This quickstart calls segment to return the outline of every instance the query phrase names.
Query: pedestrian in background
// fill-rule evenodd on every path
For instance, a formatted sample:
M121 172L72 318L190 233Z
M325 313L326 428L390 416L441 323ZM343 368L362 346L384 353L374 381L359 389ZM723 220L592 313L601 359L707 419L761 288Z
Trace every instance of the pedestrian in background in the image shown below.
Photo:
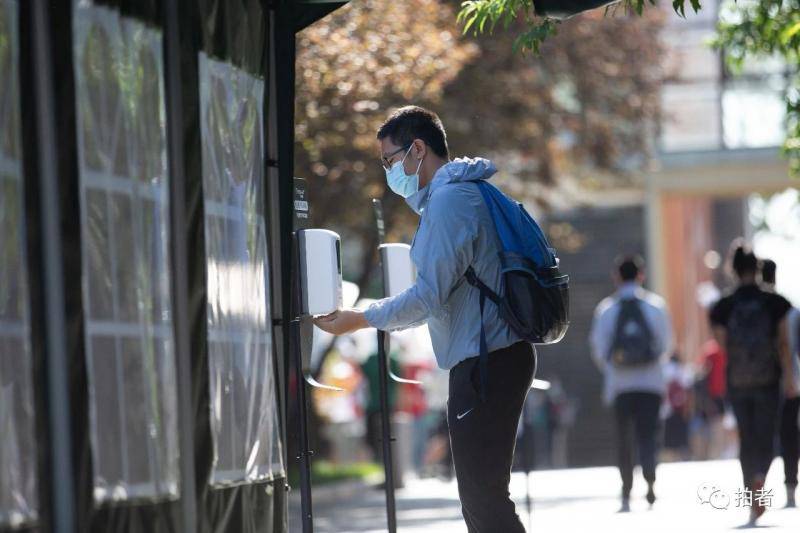
M765 291L757 285L758 261L752 250L741 242L735 242L730 262L738 283L734 291L721 299L710 310L710 320L715 337L720 345L724 346L727 354L727 388L729 400L734 412L739 430L740 456L744 485L755 494L762 490L774 453L774 442L782 381L785 397L792 398L796 396L788 344L787 314L791 306L786 299L774 293ZM766 509L754 499L749 522L753 525Z
M700 358L703 375L702 385L702 401L697 401L696 406L707 425L707 441L703 451L702 459L719 459L723 457L726 444L724 422L726 411L729 411L726 401L726 375L727 355L716 339L710 339L703 344Z
M785 482L787 497L787 507L796 507L795 494L798 481L798 461L800 457L800 429L798 425L798 413L800 409L800 397L784 398L781 405L780 419L779 438L784 466ZM800 354L798 354L798 327L800 327L797 308L792 308L787 315L787 326L792 364L792 372L796 388L800 390ZM777 265L773 260L763 260L762 265L762 285L766 291L775 292L776 273Z
M596 309L590 336L593 359L604 376L604 400L614 408L618 440L618 463L622 480L622 513L630 510L629 502L637 449L643 475L648 485L646 500L652 505L655 501L654 485L656 478L657 435L659 428L660 408L666 389L663 366L672 350L673 334L670 316L663 298L642 288L644 278L644 262L640 256L627 256L617 260L614 278L618 288L615 294L601 301Z
M683 363L679 353L675 351L664 368L666 387L666 400L662 409L664 421L664 434L663 447L665 454L675 460L686 460L690 458L689 441L689 427L691 392L694 376L690 369Z

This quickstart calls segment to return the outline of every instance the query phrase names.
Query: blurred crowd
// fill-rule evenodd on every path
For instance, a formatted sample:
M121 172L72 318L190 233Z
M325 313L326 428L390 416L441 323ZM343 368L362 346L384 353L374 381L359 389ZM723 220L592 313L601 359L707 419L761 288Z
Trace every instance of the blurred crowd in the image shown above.
M754 446L739 426L773 418L770 456L789 453L789 461L797 462L797 399L788 397L784 388L775 395L775 414L768 407L757 407L749 414L743 414L744 404L731 390L726 343L736 342L736 335L723 336L731 313L720 319L725 307L737 301L737 294L752 292L774 295L769 313L776 315L771 326L779 344L778 323L785 325L780 331L791 351L793 368L788 380L782 363L775 361L776 375L766 386L793 380L800 389L800 366L798 356L800 313L775 293L776 264L748 252L744 261L755 265L752 279L736 275L735 267L741 271L743 258L729 258L731 286L706 299L713 334L696 354L681 354L673 349L671 326L665 304L650 293L655 330L662 329L659 350L665 350L658 362L659 376L657 383L641 371L616 370L616 389L607 391L609 405L627 393L640 394L651 386L654 399L651 418L658 420L646 426L653 428L653 465L658 461L722 459L741 457L745 474L760 453L744 450ZM389 402L392 409L398 486L403 484L403 475L435 476L450 480L453 475L446 420L448 373L436 367L426 327L391 333L389 358L391 374L420 383L400 383L389 379ZM377 340L374 330L365 330L335 338L316 330L315 349L323 382L345 389L345 394L322 390L315 391L315 409L326 423L323 436L329 442L331 458L334 462L382 461L382 451ZM567 440L579 406L577 398L565 391L560 380L553 378L545 387L535 387L528 396L520 422L515 467L523 470L568 467ZM637 424L642 423L640 408L615 405L618 429L623 428L625 416L632 415L636 438L622 448L625 454L632 454L635 446L648 446L646 438L642 440ZM606 359L614 339L614 320L602 332L596 315L593 335L611 337L601 349L599 365L613 367ZM625 293L627 282L630 291L641 291L643 267L639 265L629 280L618 279L618 296ZM793 490L796 467L787 467L787 489ZM360 300L356 306L367 307L371 300ZM624 376L634 376L626 386ZM604 374L608 390L609 371ZM645 396L633 400L640 405ZM759 433L750 426L746 432ZM757 335L747 330L745 337ZM753 325L733 326L746 329ZM739 245L736 254L744 253Z

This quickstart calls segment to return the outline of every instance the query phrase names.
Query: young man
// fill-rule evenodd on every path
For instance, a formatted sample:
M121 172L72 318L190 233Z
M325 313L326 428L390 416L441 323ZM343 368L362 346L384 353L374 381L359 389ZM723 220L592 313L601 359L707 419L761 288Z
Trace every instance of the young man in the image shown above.
M522 341L500 317L493 303L486 304L483 317L489 353L488 388L485 401L479 399L480 310L479 291L467 282L464 275L470 264L483 282L499 293L501 277L498 240L493 222L475 181L489 178L497 171L490 161L479 158L450 160L443 125L433 112L409 105L393 113L379 130L377 136L388 186L406 199L407 203L421 218L411 249L411 256L417 270L417 279L413 286L396 296L380 300L365 311L341 310L316 320L319 327L333 334L342 334L368 327L389 331L428 324L434 350L439 366L449 370L448 422L452 451L463 515L470 533L524 532L508 490L517 427L525 397L533 379L536 361L533 346Z
M800 458L800 429L798 425L798 412L800 412L800 397L784 398L781 405L779 434L780 438L781 452L784 465L785 483L787 495L787 507L792 508L796 506L795 494L798 482L798 462ZM789 310L786 318L795 387L800 390L800 347L798 347L798 333L800 313L796 307ZM762 265L762 279L763 287L766 291L775 293L776 271L776 263L771 260L763 260Z
M618 463L622 479L622 513L630 510L629 502L637 447L643 475L648 484L647 501L652 505L655 501L654 485L656 478L657 433L659 426L659 413L666 386L662 367L671 352L673 335L670 317L663 298L642 288L644 277L644 262L639 256L627 256L617 260L614 278L618 286L616 293L600 302L596 309L590 336L593 359L604 376L604 401L614 408L618 438Z

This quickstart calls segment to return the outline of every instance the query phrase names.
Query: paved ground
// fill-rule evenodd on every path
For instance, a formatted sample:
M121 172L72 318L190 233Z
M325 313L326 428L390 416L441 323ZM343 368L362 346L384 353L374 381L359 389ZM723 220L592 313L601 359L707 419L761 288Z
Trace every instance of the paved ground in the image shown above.
M671 533L720 532L744 529L749 511L742 506L737 507L736 490L742 491L738 461L715 461L690 463L672 463L659 466L657 488L658 501L651 509L644 500L645 485L641 479L635 481L630 513L618 514L619 477L615 468L593 468L538 472L531 474L531 489L535 499L531 531L567 533L601 532L620 533L667 532ZM406 488L397 493L398 530L402 532L463 533L466 529L461 518L456 484L427 479L408 481ZM371 489L355 490L352 486L331 490L320 490L315 505L315 532L377 532L386 530L384 495L382 491ZM759 522L757 529L778 533L800 531L800 509L783 509L785 502L781 462L776 459L765 487L772 490L771 506ZM525 475L514 473L511 490L524 523L528 526L528 517L525 511ZM712 498L717 510L709 503L701 503L697 492L705 484L712 484L721 490ZM298 532L299 504L294 493L290 513L290 533Z

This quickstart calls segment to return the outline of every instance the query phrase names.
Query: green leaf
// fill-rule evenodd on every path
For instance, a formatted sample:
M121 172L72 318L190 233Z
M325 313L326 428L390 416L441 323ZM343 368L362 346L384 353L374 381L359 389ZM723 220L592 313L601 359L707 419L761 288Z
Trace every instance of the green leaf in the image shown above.
M673 3L672 3L674 11L681 17L685 18L685 0L673 0Z
M556 22L550 19L545 19L536 22L534 26L517 37L513 45L513 53L529 51L536 55L539 55L541 45L547 38L555 33L556 29Z
M788 45L792 38L800 32L800 20L799 20L785 29L784 29L780 36L781 41L784 46Z

